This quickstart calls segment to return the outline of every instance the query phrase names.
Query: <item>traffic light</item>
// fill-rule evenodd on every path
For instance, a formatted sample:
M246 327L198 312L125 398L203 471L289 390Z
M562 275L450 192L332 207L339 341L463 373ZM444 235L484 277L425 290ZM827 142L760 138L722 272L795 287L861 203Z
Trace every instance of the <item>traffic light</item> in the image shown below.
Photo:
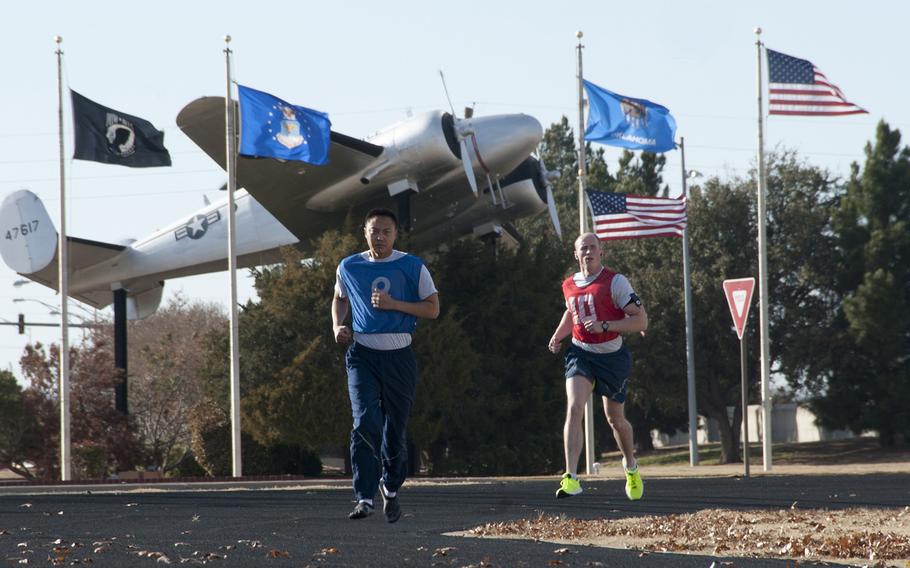
M25 334L25 318L24 314L20 313L19 315L18 313L18 331L20 335Z

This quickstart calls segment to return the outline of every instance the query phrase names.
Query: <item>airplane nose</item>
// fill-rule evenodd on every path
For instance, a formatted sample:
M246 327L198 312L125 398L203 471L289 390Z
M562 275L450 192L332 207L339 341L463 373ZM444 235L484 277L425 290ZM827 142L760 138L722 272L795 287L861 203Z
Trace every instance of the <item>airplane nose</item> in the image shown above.
M533 117L522 114L512 114L477 118L471 120L477 146L469 145L473 164L478 165L478 156L492 173L506 175L511 171L536 149L543 136L542 125Z

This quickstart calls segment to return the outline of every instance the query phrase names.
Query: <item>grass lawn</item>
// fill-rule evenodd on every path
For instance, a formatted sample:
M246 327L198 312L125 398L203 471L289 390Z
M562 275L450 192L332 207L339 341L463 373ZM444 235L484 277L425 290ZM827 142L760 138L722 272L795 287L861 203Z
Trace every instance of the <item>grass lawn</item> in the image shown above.
M842 440L796 443L778 443L772 445L772 453L775 464L806 465L830 465L837 464L899 462L910 462L910 447L904 447L884 449L880 448L877 438L855 438ZM657 449L651 452L638 454L637 459L643 466L656 465L687 465L689 461L689 446L674 446ZM719 443L699 445L699 464L704 465L719 465L721 451ZM762 444L753 441L750 445L750 462L761 463L762 457ZM604 454L603 462L618 458L618 452Z

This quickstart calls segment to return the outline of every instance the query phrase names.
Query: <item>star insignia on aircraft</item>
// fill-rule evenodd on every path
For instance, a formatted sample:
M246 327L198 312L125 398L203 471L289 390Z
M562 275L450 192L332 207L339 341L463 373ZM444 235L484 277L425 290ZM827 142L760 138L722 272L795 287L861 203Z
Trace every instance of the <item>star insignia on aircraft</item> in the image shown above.
M202 238L206 233L209 227L214 223L219 221L221 217L219 211L215 210L204 214L198 214L189 219L186 224L175 230L175 239L178 241L186 237L195 240Z
M195 215L186 226L187 234L190 238L195 239L201 238L205 233L208 227L208 223L204 215Z

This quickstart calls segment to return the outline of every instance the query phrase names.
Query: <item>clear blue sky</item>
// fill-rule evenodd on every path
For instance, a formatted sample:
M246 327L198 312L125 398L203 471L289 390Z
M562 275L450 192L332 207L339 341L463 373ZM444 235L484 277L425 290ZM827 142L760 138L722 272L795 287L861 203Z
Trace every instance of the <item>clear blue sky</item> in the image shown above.
M58 216L57 102L54 34L64 36L64 84L100 103L147 119L163 130L174 164L172 168L136 169L67 160L69 235L110 242L140 237L202 206L204 194L216 200L226 176L174 124L181 106L202 95L224 95L223 34L233 35L234 73L239 82L329 113L336 131L363 137L414 112L447 107L437 70L444 69L456 109L476 103L476 114L522 112L536 116L545 127L566 115L576 123L575 30L584 30L585 78L625 95L651 99L670 108L687 143L687 166L710 176L745 176L755 160L757 130L755 25L764 28L763 39L770 48L812 61L854 102L870 110L870 115L836 118L770 118L766 130L766 146L794 148L810 161L844 177L882 118L906 133L910 128L906 99L910 78L900 70L910 6L902 2L801 2L773 0L754 2L658 1L636 5L599 1L428 2L424 1L251 3L245 2L73 2L36 0L9 5L0 24L0 65L4 83L0 115L0 197L23 187L41 195L53 219ZM18 276L0 265L0 318L13 322L20 311L36 322L55 320L39 302L12 303L15 297L56 304L57 296L36 284L13 288ZM229 279L222 273L168 282L166 297L179 290L189 298L225 303ZM26 340L55 341L56 332L36 329L21 337L13 326L0 326L0 367L18 371L18 359ZM675 194L680 189L678 152L669 152L665 179ZM252 294L248 277L241 278L241 300ZM608 149L611 166L620 152ZM71 133L67 132L67 155L71 155Z

